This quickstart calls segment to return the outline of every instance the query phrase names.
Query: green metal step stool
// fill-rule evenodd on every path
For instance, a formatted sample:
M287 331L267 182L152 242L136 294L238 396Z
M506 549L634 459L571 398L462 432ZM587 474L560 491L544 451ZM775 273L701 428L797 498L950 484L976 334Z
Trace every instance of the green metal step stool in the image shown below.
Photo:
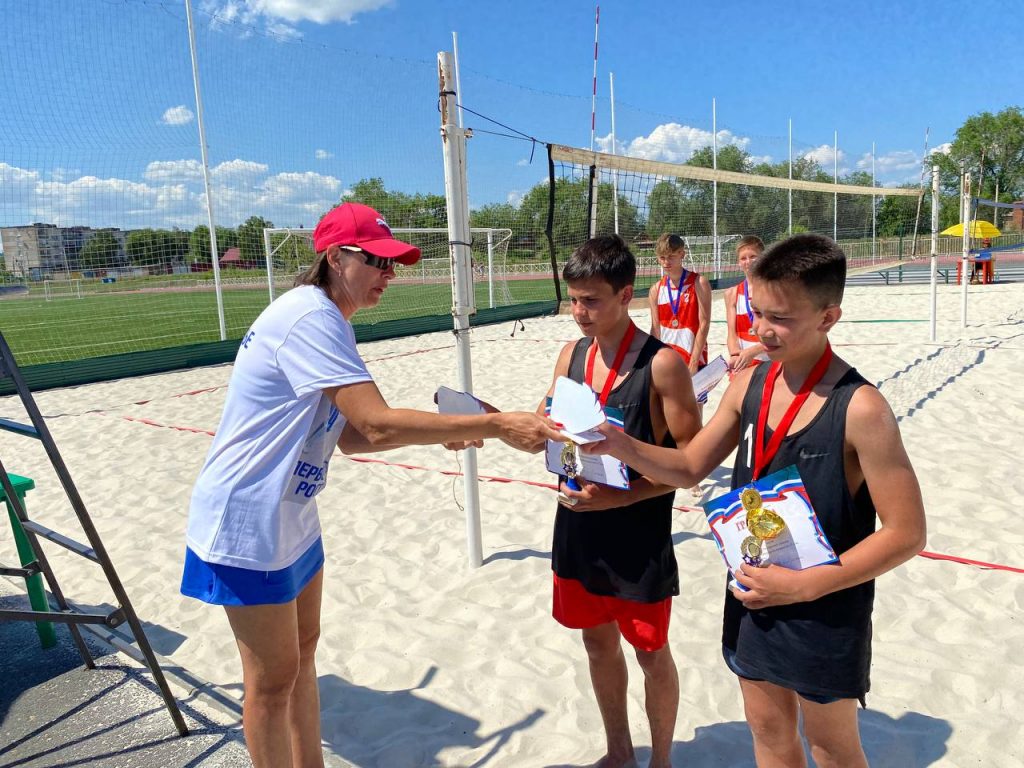
M47 599L39 566L24 530L15 512L14 505L8 500L6 490L0 484L0 500L4 501L8 511L17 550L22 568L33 571L24 577L31 606L34 611L48 611L50 607ZM26 493L36 487L33 479L10 473L8 479L18 500L24 509ZM56 646L56 636L53 623L48 621L40 621L35 624L43 649Z

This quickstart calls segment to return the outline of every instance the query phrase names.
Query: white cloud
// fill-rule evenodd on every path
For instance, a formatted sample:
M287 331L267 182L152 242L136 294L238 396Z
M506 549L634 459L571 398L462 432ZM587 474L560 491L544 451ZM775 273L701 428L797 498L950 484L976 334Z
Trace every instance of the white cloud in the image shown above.
M40 178L40 174L36 171L27 170L13 166L0 161L0 188L16 187L26 185L35 185Z
M836 154L833 145L823 144L813 149L805 152L801 155L805 158L815 161L822 169L827 170L833 168L837 158L840 167L840 172L844 171L842 167L846 160L846 153L840 148Z
M316 159L320 160L327 159L334 157L334 154L324 149L316 149L314 154Z
M949 155L951 151L951 142L947 142L937 146L932 150L930 154L938 154Z
M186 215L195 204L184 185L151 186L144 183L114 178L103 179L93 176L84 176L69 182L39 181L30 192L28 207L32 220L67 226L83 224L133 226L152 225L155 217L162 223L166 217ZM115 215L119 221L113 222Z
M272 19L281 19L288 22L310 21L319 24L327 24L333 22L351 23L358 14L375 11L391 5L392 0L318 0L314 3L307 0L243 0L245 6L253 12Z
M214 181L219 183L236 182L252 182L255 177L265 174L269 168L266 164L238 159L234 159L219 164L211 169L211 175Z
M306 0L206 0L201 7L213 17L212 26L222 28L228 25L236 25L239 33L246 37L251 31L245 28L262 24L267 33L274 36L289 39L301 38L301 34L293 25L303 21L323 25L335 22L352 24L359 14L372 12L391 5L394 0L317 0L313 2Z
M673 122L659 125L649 135L636 137L627 143L617 140L616 153L646 159L678 163L686 162L698 149L713 146L715 135L710 131ZM727 130L720 130L717 134L717 142L720 149L729 144L745 150L750 142L750 138L738 136ZM606 152L612 147L610 134L595 141L599 149Z
M143 173L143 178L149 181L158 182L193 182L202 180L202 167L198 160L191 159L160 161L153 161L149 163Z
M189 123L194 119L194 115L192 111L184 105L180 105L168 109L163 113L162 122L168 125L180 125Z
M881 155L876 155L875 160L876 175L885 175L919 168L921 163L919 156L912 150L895 150ZM870 171L872 164L871 153L866 153L856 162L857 168Z
M0 195L13 202L3 216L7 223L16 224L38 221L64 226L173 227L190 228L206 220L206 197L202 185L201 165L197 160L151 161L144 169L141 180L85 176L65 180L55 173L48 179L38 171L21 168L0 162ZM344 188L338 178L309 171L289 172L267 175L268 165L236 158L216 166L211 173L216 216L219 224L235 226L253 215L261 215L282 226L313 225L324 211L336 204Z
M518 208L522 203L525 196L525 192L518 190L513 190L508 193L506 201L514 207Z

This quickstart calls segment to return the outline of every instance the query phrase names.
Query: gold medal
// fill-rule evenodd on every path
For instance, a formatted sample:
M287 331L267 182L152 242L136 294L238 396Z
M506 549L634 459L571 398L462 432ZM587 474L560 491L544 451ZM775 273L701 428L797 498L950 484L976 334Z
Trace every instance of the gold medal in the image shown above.
M752 487L746 489L740 494L740 498L742 506L748 513L753 510L759 509L762 505L762 498L758 491Z
M741 552L745 560L757 560L760 558L762 542L755 536L748 536L743 541L741 545Z

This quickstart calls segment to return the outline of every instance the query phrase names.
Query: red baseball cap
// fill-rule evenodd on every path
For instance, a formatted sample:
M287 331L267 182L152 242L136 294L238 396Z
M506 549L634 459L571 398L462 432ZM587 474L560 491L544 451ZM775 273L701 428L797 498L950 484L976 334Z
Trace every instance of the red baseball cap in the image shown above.
M377 211L368 206L353 202L345 202L329 211L319 222L313 233L314 248L317 253L323 253L332 245L357 247L375 256L395 259L404 266L414 264L420 259L421 253L419 248L394 238L387 223Z

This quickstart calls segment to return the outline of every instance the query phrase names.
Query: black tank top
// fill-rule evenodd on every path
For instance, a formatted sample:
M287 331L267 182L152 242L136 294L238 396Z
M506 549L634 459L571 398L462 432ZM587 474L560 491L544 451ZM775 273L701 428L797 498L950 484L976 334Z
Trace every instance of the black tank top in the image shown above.
M824 596L818 600L760 610L749 610L727 590L722 645L735 652L738 665L751 676L804 693L862 700L869 688L874 580ZM795 464L826 535L838 557L875 531L876 511L865 483L853 496L849 492L844 463L847 408L856 389L869 383L852 368L843 375L828 396L821 410L806 427L784 438L765 475ZM741 436L732 477L733 490L751 482L752 469L749 464L761 397L769 365L755 367L741 409ZM765 441L769 440L772 430L766 430Z
M671 520L674 491L624 507L592 512L575 512L559 504L556 515L552 551L552 568L559 577L579 580L590 593L649 603L657 602L679 593L678 571L671 536ZM651 363L656 353L665 345L652 337L646 341L633 365L622 382L610 392L605 406L621 411L626 434L648 443L655 443L655 437L650 411ZM579 341L573 351L568 372L571 379L584 383L586 354L593 340L585 338ZM661 443L672 448L675 444L670 432ZM640 475L629 468L631 483Z

